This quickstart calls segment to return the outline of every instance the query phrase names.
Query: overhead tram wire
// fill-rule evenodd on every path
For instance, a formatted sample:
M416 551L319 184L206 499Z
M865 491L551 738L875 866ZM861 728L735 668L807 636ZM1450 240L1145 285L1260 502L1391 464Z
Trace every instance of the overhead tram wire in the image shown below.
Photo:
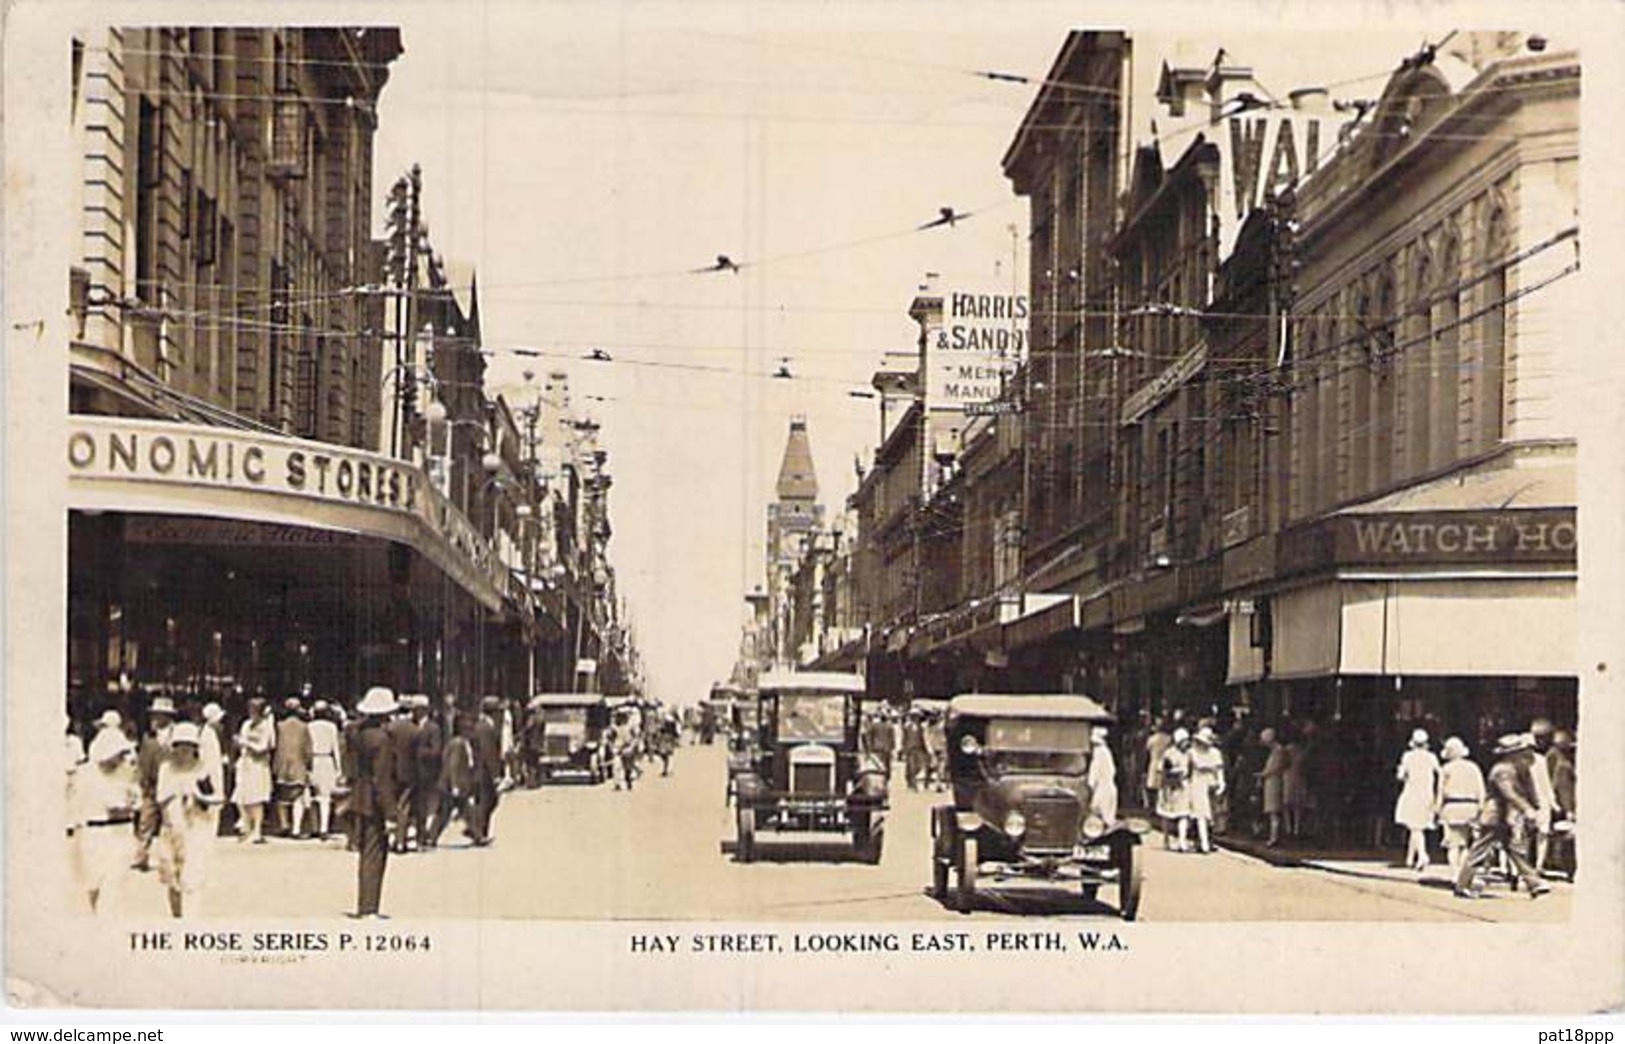
M1443 300L1571 239L1578 245L1579 226L1569 226L1508 257L1483 265L1478 273L1444 286L1392 315L1308 309L1286 313L1285 318L1293 323L1348 320L1380 322L1397 318ZM378 332L338 330L312 323L285 323L247 318L213 309L184 309L141 306L132 309L175 321L205 320L195 324L205 328L317 334L330 338L356 339L379 336ZM1193 318L1211 320L1244 320L1270 318L1269 312L1208 311L1150 302L1135 307L1149 310L1142 317L1179 321ZM685 351L737 351L739 346L656 343L615 344L597 341L557 342L559 346ZM1065 309L1033 313L1042 318L1138 318L1132 309ZM894 309L777 304L759 309L890 314ZM657 311L700 308L728 312L738 305L705 306L690 304L654 305L638 301L626 306ZM821 348L815 354L875 355L875 349ZM470 339L458 335L434 335L441 351ZM586 301L532 303L585 307L596 303ZM1174 352L1149 356L1168 362L1178 358L1181 353ZM120 302L108 302L94 307L129 307ZM597 302L607 307L619 307L625 303ZM486 351L502 350L491 346Z

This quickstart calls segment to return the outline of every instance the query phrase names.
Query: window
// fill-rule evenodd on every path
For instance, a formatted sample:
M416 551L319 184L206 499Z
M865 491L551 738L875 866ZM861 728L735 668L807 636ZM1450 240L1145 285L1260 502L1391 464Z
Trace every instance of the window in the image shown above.
M1460 418L1460 390L1463 384L1459 346L1460 298L1460 258L1459 241L1452 235L1446 241L1441 253L1441 260L1432 307L1434 346L1433 354L1436 393L1432 461L1435 466L1447 466L1458 456L1458 429Z
M1481 361L1479 387L1475 396L1481 415L1479 443L1485 449L1495 446L1505 435L1505 412L1507 347L1506 343L1508 278L1506 262L1502 259L1507 249L1505 213L1497 209L1487 224L1485 247L1485 274L1479 294L1482 312L1479 322Z
M158 214L162 173L162 109L143 95L138 102L135 237L135 260L136 294L148 303L156 304Z
M1396 392L1403 394L1406 410L1406 462L1411 475L1426 472L1432 462L1433 438L1432 425L1432 400L1436 389L1433 318L1433 274L1431 257L1423 250L1414 267L1411 316L1399 367L1402 389L1396 385Z
M1398 417L1397 408L1401 395L1401 382L1396 377L1402 371L1401 360L1396 357L1396 337L1395 294L1392 275L1385 272L1379 277L1375 300L1375 311L1369 321L1372 332L1374 357L1377 361L1371 429L1372 451L1369 489L1382 489L1392 481L1394 473L1394 431Z
M1345 431L1347 463L1345 488L1341 491L1344 499L1367 491L1371 482L1371 434L1373 389L1378 383L1375 374L1379 365L1370 324L1372 312L1372 298L1367 290L1363 289L1344 301L1353 301L1352 313L1343 326L1344 336L1348 339L1350 360L1348 364L1350 415Z

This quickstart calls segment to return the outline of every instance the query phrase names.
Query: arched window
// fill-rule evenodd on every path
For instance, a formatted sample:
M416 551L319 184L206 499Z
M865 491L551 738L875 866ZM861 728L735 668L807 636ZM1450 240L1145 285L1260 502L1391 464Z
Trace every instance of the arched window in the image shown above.
M1480 286L1479 298L1481 302L1478 335L1479 378L1474 397L1479 412L1478 441L1481 449L1488 449L1498 444L1505 434L1507 305L1506 301L1509 285L1506 268L1506 222L1504 210L1496 209L1486 223L1484 255L1484 277Z

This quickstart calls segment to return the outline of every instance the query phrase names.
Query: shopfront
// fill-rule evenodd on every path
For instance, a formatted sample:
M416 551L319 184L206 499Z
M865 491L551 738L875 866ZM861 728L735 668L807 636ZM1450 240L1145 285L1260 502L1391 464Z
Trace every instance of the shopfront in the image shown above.
M373 683L433 694L475 695L500 675L501 651L491 639L514 609L505 572L478 531L413 468L389 458L313 442L205 426L75 414L68 425L69 515L69 700L74 714L87 717L110 705L136 711L159 692L189 703L214 700L233 708L251 696L304 696L351 703Z

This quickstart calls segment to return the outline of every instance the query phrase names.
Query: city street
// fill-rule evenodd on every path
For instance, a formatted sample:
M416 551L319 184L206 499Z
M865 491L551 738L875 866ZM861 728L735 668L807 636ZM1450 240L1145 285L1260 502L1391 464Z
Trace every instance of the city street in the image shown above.
M656 762L631 792L569 784L506 794L497 812L494 845L482 850L466 846L455 824L437 853L390 858L382 909L395 917L635 920L889 921L1002 919L1026 913L1110 921L1114 914L1110 889L1093 908L1078 898L998 891L970 918L946 908L926 893L930 875L928 809L941 795L910 792L897 780L882 866L851 863L841 849L770 838L760 843L759 862L741 866L731 856L732 818L723 801L725 747L681 747L669 778L660 778ZM1452 898L1440 870L1426 884L1274 866L1229 851L1203 856L1166 852L1154 834L1144 849L1147 867L1142 921L1564 921L1569 916L1570 888L1561 884L1539 903L1495 889L1492 898L1469 904ZM343 851L342 842L282 841L252 847L221 838L206 895L206 917L336 917L353 908L357 857ZM156 874L131 874L120 906L124 915L162 917L166 909Z

